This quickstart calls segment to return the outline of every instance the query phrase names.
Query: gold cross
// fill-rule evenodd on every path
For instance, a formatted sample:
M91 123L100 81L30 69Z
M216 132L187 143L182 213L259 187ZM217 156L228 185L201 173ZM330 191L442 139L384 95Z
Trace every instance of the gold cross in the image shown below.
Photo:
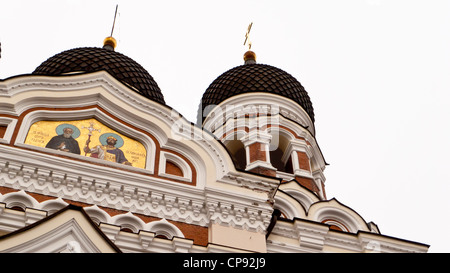
M101 132L101 129L98 129L94 128L94 123L92 122L90 122L90 127L88 127L82 126L82 129L87 129L89 131L88 135L90 139L90 135L91 136L93 131L96 131Z
M245 38L244 45L248 44L247 43L248 40L249 51L251 49L251 45L252 45L250 40L249 38L250 32L253 22L251 22L248 27L247 31L245 35Z

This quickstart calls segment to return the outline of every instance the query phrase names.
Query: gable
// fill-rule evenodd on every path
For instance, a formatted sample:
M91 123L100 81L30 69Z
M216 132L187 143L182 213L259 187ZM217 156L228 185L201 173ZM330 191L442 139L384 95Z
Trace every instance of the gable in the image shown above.
M25 227L16 231L0 237L0 253L63 253L67 252L76 253L114 253L121 252L100 230L90 219L81 207L70 205L63 209L31 225Z

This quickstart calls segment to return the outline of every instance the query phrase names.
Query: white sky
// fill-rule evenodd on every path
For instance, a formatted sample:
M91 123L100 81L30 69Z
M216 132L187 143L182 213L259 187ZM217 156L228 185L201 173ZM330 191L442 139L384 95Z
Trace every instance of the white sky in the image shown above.
M316 118L316 138L329 165L325 171L327 195L354 209L368 222L375 221L383 234L431 245L430 252L449 252L450 200L450 159L450 106L450 1L377 0L253 1L234 0L222 1L207 0L175 1L83 1L67 0L41 1L1 0L0 5L0 39L1 45L0 79L31 72L46 59L62 51L76 47L101 46L104 38L110 34L116 3L120 6L114 34L119 43L116 50L130 57L147 69L157 82L165 97L166 103L194 123L201 96L211 82L225 71L243 63L242 56L246 49L243 45L245 32L250 22L254 23L251 33L252 49L256 52L259 62L279 67L297 78L308 91L314 106Z

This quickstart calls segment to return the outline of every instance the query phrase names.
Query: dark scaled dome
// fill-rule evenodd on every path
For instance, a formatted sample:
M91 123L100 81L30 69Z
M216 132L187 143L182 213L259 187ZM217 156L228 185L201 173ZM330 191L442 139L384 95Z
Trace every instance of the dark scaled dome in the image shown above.
M235 67L225 72L212 82L203 95L199 112L199 118L202 114L202 122L208 113L202 113L208 105L216 105L233 96L250 92L267 92L280 95L290 99L298 103L307 113L314 123L314 114L313 107L308 94L300 83L293 76L278 68L269 65L256 63L247 63L243 65Z
M83 47L67 50L55 55L44 62L38 67L35 70L32 74L54 76L62 75L67 73L82 72L94 72L103 70L107 72L112 76L121 82L135 89L135 91L145 97L162 104L165 104L163 94L151 75L139 64L130 58L116 51L104 48L92 47Z

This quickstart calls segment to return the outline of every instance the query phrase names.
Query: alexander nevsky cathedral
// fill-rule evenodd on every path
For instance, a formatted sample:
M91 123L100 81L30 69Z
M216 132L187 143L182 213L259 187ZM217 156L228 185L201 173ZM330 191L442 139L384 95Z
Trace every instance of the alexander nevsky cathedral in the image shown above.
M327 199L325 171L327 163L316 139L314 108L307 91L297 79L281 68L259 63L253 51L244 52L242 62L218 75L204 92L198 107L198 120L194 123L177 114L164 100L164 92L144 67L121 52L116 52L116 39L107 36L102 46L74 48L52 55L30 73L0 80L0 252L13 253L238 253L333 253L341 252L418 253L428 252L428 245L382 234L376 224L335 198Z

